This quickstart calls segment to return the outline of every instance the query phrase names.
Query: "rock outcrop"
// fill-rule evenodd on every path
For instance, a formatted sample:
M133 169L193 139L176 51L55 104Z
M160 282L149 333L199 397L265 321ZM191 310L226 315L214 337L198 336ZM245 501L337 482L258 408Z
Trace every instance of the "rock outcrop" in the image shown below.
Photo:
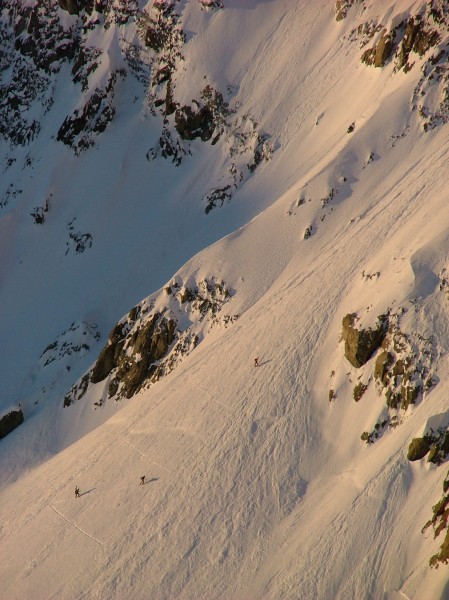
M409 461L416 461L422 459L429 452L431 444L431 440L426 436L421 438L414 438L411 442L408 448L407 457Z
M12 410L8 413L4 415L0 418L0 439L3 438L19 426L24 420L23 411L19 408L16 410Z
M369 360L376 350L380 347L385 335L386 329L384 320L379 321L379 326L375 329L364 329L358 330L353 326L355 318L353 314L349 314L344 317L342 324L342 337L345 343L345 356L352 365L357 368L361 367Z
M373 443L380 438L387 429L393 429L399 426L410 405L416 404L435 384L433 365L435 358L435 344L433 338L426 338L418 332L405 333L400 327L401 318L408 311L400 306L394 311L390 309L384 314L378 317L376 328L356 328L357 316L354 312L346 315L342 323L342 339L345 345L344 350L345 357L354 367L359 368L369 363L370 359L377 353L372 369L372 374L367 373L367 368L363 371L353 389L353 399L358 403L364 395L373 379L379 395L384 395L386 407L381 407L379 419L371 431L364 431L361 435L362 440L369 444ZM440 431L426 437L431 441L427 447L433 462L441 462L446 455L446 444L449 450L449 434ZM414 446L410 450L412 456L416 456L418 442L414 442ZM339 392L333 390L332 401Z
M383 67L390 58L395 47L394 44L394 37L384 29L378 42L375 46L365 51L362 55L361 59L365 64L372 65L376 67Z
M164 308L156 309L155 299L145 300L130 311L112 330L93 367L79 382L74 385L64 399L64 407L83 397L89 387L105 381L107 389L107 398L130 398L142 388L156 382L163 376L172 371L201 341L206 323L209 327L221 323L225 326L237 318L237 315L220 315L221 309L231 296L231 292L225 284L214 279L200 281L197 285L182 285L176 281L166 287L162 293L164 298ZM103 398L94 403L98 406L102 406Z

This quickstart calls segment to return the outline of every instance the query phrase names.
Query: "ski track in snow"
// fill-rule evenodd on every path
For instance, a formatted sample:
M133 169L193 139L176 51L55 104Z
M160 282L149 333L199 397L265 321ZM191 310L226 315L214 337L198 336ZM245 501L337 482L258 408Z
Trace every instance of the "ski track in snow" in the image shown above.
M145 458L151 463L157 466L167 472L170 473L170 471L164 467L154 461L146 454L135 446L130 442L126 439L123 440L131 447L138 452L141 456Z
M69 519L59 511L51 505L49 505L49 509L50 508L63 519L81 533L87 537L94 541L100 545L103 545L103 542L99 540L85 531L81 528L75 523Z

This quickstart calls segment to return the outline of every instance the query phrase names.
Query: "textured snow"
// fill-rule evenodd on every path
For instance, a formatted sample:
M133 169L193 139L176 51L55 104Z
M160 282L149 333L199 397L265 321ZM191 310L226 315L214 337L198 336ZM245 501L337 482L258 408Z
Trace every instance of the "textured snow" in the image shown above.
M191 100L190 86L206 75L220 88L232 83L242 104L274 138L277 150L225 207L205 215L201 200L211 174L222 165L221 148L193 143L193 156L176 168L161 159L149 164L144 157L155 135L137 88L121 87L120 103L126 108L100 138L99 145L78 157L59 143L38 144L78 101L61 71L51 120L34 145L33 181L25 179L19 159L11 172L24 191L18 203L0 214L1 402L21 403L26 422L0 442L0 597L6 600L139 599L442 600L449 597L447 568L429 569L428 562L443 541L421 531L440 495L445 469L406 460L407 444L427 427L447 423L449 316L447 298L437 294L438 274L449 262L446 172L449 144L445 126L425 135L410 110L410 97L419 75L419 64L407 75L362 66L359 47L344 40L354 22L335 22L332 2L225 0L224 11L200 11L196 3L187 4L184 24L189 33L187 67L178 84L186 102ZM140 300L164 286L176 274L184 281L216 276L237 290L225 310L242 316L230 327L213 329L195 351L165 379L130 400L93 406L105 387L99 384L76 404L63 409L63 395L94 361L112 326ZM349 312L359 312L368 326L389 306L407 305L412 298L420 301L406 316L420 325L422 334L438 338L438 385L407 413L402 424L371 447L361 443L359 433L374 426L384 402L372 386L356 405L345 372L355 382L361 373L344 360L340 335L342 318ZM38 360L46 348L75 322L98 326L102 340L82 356L46 370ZM68 223L93 237L92 248L80 255L66 249ZM419 6L419 1L378 2L377 14L384 20ZM55 202L44 226L36 226L27 215L51 191ZM334 403L329 403L330 372L335 368L339 393ZM115 61L114 26L98 44L110 44L110 63ZM329 204L320 204L333 187L339 191ZM304 230L312 224L312 236L305 241ZM361 272L381 274L365 280Z

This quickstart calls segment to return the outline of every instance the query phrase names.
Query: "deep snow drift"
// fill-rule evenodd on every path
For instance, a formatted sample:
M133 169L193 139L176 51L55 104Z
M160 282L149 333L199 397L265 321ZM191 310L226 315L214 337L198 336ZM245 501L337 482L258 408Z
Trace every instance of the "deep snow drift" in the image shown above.
M421 532L443 492L445 465L406 459L411 439L447 426L449 307L445 274L449 260L446 172L449 141L438 94L444 95L441 80L426 80L422 67L444 47L444 38L408 59L412 69L399 68L394 54L381 68L361 63L361 54L391 28L403 36L407 20L421 10L422 2L339 2L348 12L337 22L333 2L224 0L224 7L205 10L194 0L175 3L187 38L176 74L176 101L189 104L205 82L226 91L236 119L248 114L271 150L254 171L246 170L247 146L234 165L244 176L230 199L206 213L204 199L211 188L230 181L230 148L244 134L225 131L217 144L193 139L179 167L159 156L150 161L145 157L160 135L160 115L150 115L148 95L139 81L126 78L116 91L116 117L88 149L78 154L54 139L58 125L83 98L64 65L56 76L54 102L38 136L26 147L4 144L2 156L16 159L2 176L2 187L21 189L0 211L1 399L5 407L21 403L26 421L0 442L0 572L4 599L147 598L254 599L443 599L449 597L447 565L431 568L428 562L444 542L445 528L435 539L432 526ZM237 319L195 322L200 343L166 376L129 399L108 397L108 379L89 385L83 397L64 408L63 395L93 365L113 326L141 300L161 311L169 302L164 288L176 280L185 285L215 278L225 281L232 293L219 312ZM396 376L420 390L405 406L385 394L394 384L374 375L382 346L359 368L345 358L341 320L353 313L357 329L375 327L378 317L387 314L397 356L414 370L408 382L397 366ZM93 29L88 43L101 48L111 64L121 63L120 44L134 36L132 26ZM29 214L47 196L51 203L42 225ZM106 79L111 66L103 61L91 77ZM429 104L413 108L421 89ZM437 126L429 126L431 114L439 114ZM369 445L360 439L372 432ZM354 402L354 389L363 390Z

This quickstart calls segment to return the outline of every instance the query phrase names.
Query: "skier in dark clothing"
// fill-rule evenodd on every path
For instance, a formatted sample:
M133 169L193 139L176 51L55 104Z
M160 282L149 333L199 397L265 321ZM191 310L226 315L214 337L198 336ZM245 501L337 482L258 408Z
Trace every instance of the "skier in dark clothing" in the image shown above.
M140 477L140 485L143 485L145 482L145 476L146 475Z
M76 485L75 490L75 496L77 499L80 495L80 491L78 487Z
M255 367L259 366L259 359L258 357L254 359L254 365Z

